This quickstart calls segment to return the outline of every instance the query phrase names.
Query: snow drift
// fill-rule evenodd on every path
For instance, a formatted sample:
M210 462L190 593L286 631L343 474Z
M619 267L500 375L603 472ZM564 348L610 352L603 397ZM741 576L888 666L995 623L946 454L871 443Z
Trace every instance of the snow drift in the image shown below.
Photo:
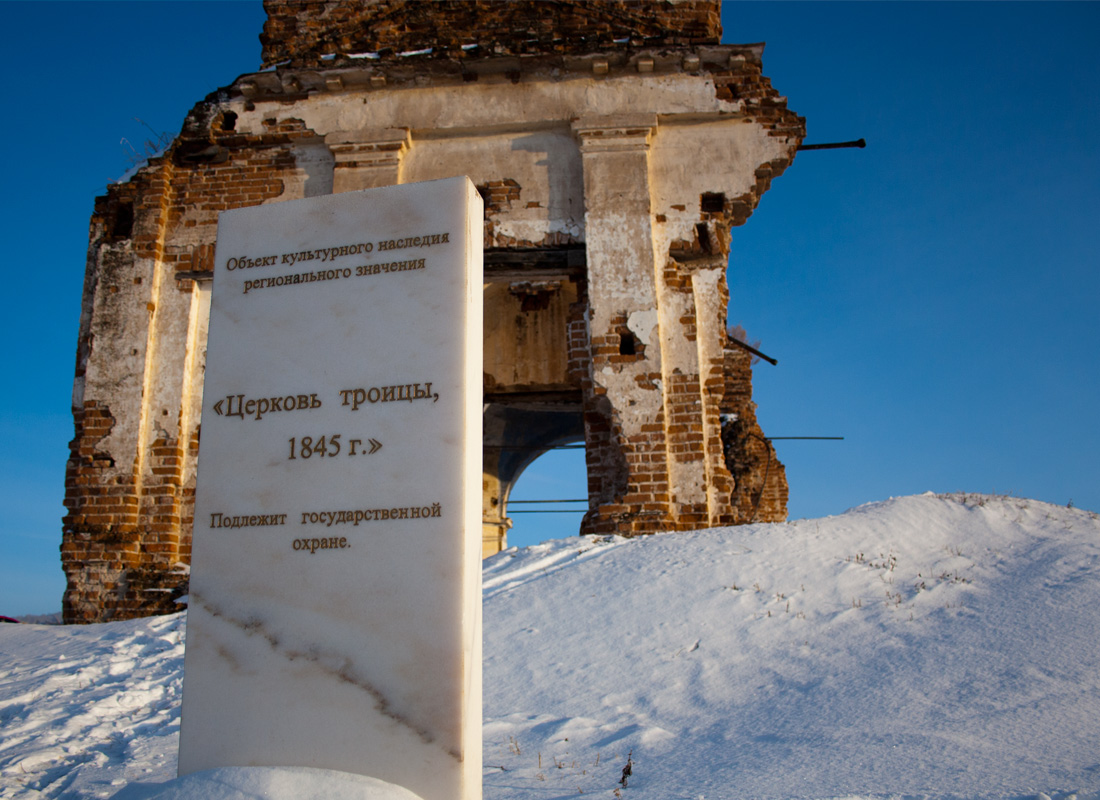
M499 554L485 562L485 798L492 800L589 795L660 799L887 797L928 798L1100 797L1100 516L1020 498L929 494L862 506L837 517L638 538L574 537ZM183 615L84 627L0 626L0 798L150 798L174 777L181 683ZM629 758L633 770L624 788L620 780Z

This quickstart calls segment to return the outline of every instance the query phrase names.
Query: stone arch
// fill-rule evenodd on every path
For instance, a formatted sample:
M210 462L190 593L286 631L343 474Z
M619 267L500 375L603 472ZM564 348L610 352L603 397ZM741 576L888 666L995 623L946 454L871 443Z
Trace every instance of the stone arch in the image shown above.
M583 322L585 307L584 247L570 246L533 249L492 248L485 251L483 466L483 552L486 556L503 549L511 522L506 513L507 495L524 468L549 449L565 442L584 442L585 434L582 387L573 340L573 329Z
M558 446L584 442L584 423L580 403L561 402L559 398L548 397L541 400L526 397L521 403L497 402L487 403L484 418L483 484L484 488L483 523L483 553L490 554L507 547L507 532L513 525L506 513L511 491L525 469L541 456Z

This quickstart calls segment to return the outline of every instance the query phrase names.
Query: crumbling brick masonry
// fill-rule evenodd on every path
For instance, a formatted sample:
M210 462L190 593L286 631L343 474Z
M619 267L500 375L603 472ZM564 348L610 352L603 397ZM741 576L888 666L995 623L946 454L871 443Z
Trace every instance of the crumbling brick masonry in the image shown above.
M67 469L62 559L68 582L63 611L69 622L89 622L173 611L186 590L201 423L202 385L217 213L229 208L468 174L486 198L484 552L497 552L506 542L508 492L522 470L542 451L565 442L585 442L590 504L581 530L628 535L785 518L787 486L783 470L755 420L747 355L727 342L725 272L732 228L744 224L771 181L791 163L806 128L761 73L761 45L719 45L719 3L714 0L493 2L386 0L374 2L268 2L262 55L268 70L242 76L194 106L170 148L97 200L91 223L73 401L75 432Z

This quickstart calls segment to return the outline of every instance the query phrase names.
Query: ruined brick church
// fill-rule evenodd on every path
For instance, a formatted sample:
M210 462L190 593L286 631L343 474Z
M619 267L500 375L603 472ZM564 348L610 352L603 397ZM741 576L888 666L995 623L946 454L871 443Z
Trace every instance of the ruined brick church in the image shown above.
M506 546L508 493L523 469L550 447L584 443L590 503L580 532L628 535L786 518L785 472L756 421L751 395L751 355L728 336L726 269L733 227L745 223L771 181L791 164L806 127L761 73L762 45L721 45L719 0L518 0L511 2L384 0L266 0L262 71L241 76L193 107L171 147L95 201L85 277L73 399L75 434L67 467L62 561L68 582L63 604L66 622L89 622L168 612L186 591L196 470L200 453L204 361L217 216L224 209L468 174L485 198L483 552L488 555Z

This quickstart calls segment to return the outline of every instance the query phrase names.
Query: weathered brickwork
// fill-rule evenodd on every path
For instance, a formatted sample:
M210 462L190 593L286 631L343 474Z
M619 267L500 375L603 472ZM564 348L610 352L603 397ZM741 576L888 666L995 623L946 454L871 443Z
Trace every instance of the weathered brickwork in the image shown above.
M106 196L98 198L91 225L91 244L77 361L77 394L86 391L89 358L100 348L109 348L121 363L113 363L111 382L131 383L135 390L112 399L144 414L134 435L137 451L126 464L98 448L116 424L108 404L87 400L74 409L75 435L66 472L66 515L63 520L62 564L68 580L63 605L66 620L88 622L176 611L175 600L186 593L194 499L194 471L198 449L198 414L185 415L186 399L173 391L160 407L145 402L145 391L165 378L149 372L190 369L201 382L201 363L184 364L205 343L178 341L177 317L188 312L199 283L210 280L218 211L257 204L281 196L286 174L297 167L287 148L297 139L315 136L296 121L269 124L262 135L243 136L223 128L224 119L207 119L211 106L201 103L189 116L181 135L167 152L144 167L127 183L113 185ZM201 399L201 383L181 373L175 378ZM159 305L179 309L156 314ZM164 321L163 336L158 336L157 322ZM157 360L164 350L176 353Z
M262 37L264 66L285 63L297 67L317 67L358 54L374 53L385 59L414 51L438 59L472 59L486 56L584 53L627 45L652 47L718 43L721 34L720 4L711 0L680 0L670 2L564 0L436 0L426 3L413 0L372 0L356 3L309 0L264 0L268 18Z
M521 208L528 209L541 207L537 201L522 201L522 187L513 179L505 179L478 184L477 188L485 203L484 242L485 249L496 248L527 249L540 248L557 248L583 244L577 236L567 232L557 231L547 231L537 239L515 237L500 229L500 221L507 218L515 209Z
M585 442L589 503L581 531L628 535L785 518L787 488L783 470L755 420L748 355L729 346L725 333L730 229L745 223L772 181L791 164L806 127L762 74L761 45L719 45L719 3L711 0L614 0L299 2L268 0L263 61L274 68L244 76L195 105L170 148L97 200L91 222L74 389L74 432L67 472L62 558L68 582L64 605L67 620L87 622L171 611L186 591L201 433L202 386L217 217L224 209L467 174L486 200L484 553L506 547L508 492L525 466L546 449L565 442Z
M773 446L766 438L757 421L755 404L752 400L752 354L730 342L725 352L726 391L722 404L723 417L722 436L727 463L735 483L733 499L734 524L784 521L787 515L788 487L785 469L778 459Z

